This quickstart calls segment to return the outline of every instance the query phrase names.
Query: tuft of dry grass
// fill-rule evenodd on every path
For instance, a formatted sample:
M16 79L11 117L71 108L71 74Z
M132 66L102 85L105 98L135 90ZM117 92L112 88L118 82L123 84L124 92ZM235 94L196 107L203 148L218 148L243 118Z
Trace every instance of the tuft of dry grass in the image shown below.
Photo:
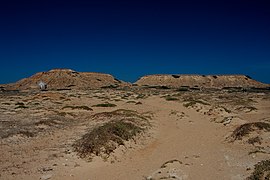
M91 159L92 155L100 156L100 155L104 154L109 155L120 145L124 145L124 141L131 139L139 133L143 131L143 128L139 127L134 124L129 122L125 122L120 120L121 121L114 121L106 123L103 125L99 127L94 128L94 129L87 133L80 139L73 144L74 149L81 158Z
M270 160L264 160L259 162L255 165L255 167L253 173L246 179L248 180L269 180L270 178Z
M231 136L233 140L233 141L238 140L242 140L243 137L247 135L251 132L257 129L260 130L264 130L269 132L270 130L270 124L265 122L251 122L253 123L248 123L241 125L234 130Z
M170 96L166 96L165 99L168 101L175 101L180 100L178 98Z
M28 108L28 107L24 105L20 105L14 108L17 109L24 109Z
M94 107L116 107L117 105L116 104L108 103L101 103L103 104L98 104L91 106Z
M61 109L67 109L68 108L74 110L75 109L79 109L83 110L92 111L93 109L87 106L65 106Z
M199 104L206 105L210 105L210 104L205 102L201 100L190 99L187 103L183 104L184 107L187 107L192 106L198 103Z
M144 114L140 114L136 111L129 110L123 109L119 109L114 111L98 113L91 117L96 120L103 120L103 125L95 127L95 128L90 130L80 139L76 141L73 145L74 149L80 157L85 159L90 160L94 155L99 156L106 158L120 145L124 145L124 142L134 138L134 137L142 132L146 131L150 124L148 120L150 117L145 116Z
M140 114L136 111L124 109L119 109L109 112L104 112L98 113L92 116L93 119L100 120L110 120L125 119L126 123L128 120L128 122L135 123L141 127L149 126L150 124L148 120L148 119L152 118L150 116L146 115L148 113L142 114Z

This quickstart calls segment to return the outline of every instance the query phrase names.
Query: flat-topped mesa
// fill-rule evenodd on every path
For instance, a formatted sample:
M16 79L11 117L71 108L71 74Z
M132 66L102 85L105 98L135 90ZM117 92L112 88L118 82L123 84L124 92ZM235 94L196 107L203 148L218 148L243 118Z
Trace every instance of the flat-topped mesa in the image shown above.
M125 86L129 84L112 77L114 76L108 74L89 72L77 72L73 70L69 69L53 69L46 72L39 72L28 78L22 79L15 83L8 85L8 89L19 90L39 89L38 83L42 82L46 83L47 89L95 89L103 87L112 87Z
M256 81L245 75L180 75L182 74L168 75L169 74L162 75L158 74L160 75L149 75L141 77L135 84L139 85L140 86L165 86L173 88L178 88L182 86L194 87L213 88L235 87L268 87L269 85Z

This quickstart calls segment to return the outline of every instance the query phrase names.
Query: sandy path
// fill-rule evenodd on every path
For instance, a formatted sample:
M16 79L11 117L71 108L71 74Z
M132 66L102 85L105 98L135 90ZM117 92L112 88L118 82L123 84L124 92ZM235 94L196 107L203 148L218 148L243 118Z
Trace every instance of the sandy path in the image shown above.
M167 161L176 159L182 162L182 164L178 166L178 174L184 179L202 179L202 177L209 179L234 179L233 176L232 168L228 166L224 157L225 153L225 145L222 141L226 133L220 125L213 123L205 116L200 114L194 110L185 108L178 102L169 102L156 97L154 98L150 98L143 101L144 107L143 111L150 111L154 112L154 116L153 120L154 124L154 138L145 146L138 150L132 150L119 159L119 161L112 164L103 162L93 162L72 170L73 177L66 177L69 179L112 179L136 179L140 180L151 175L155 176L155 172L159 169L162 164ZM184 113L184 117L179 117L182 111ZM177 112L176 114L171 112Z

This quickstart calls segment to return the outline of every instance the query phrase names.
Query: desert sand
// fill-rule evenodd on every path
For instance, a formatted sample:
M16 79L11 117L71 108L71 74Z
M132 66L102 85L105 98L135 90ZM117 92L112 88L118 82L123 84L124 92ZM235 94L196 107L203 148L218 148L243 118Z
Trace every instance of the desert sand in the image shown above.
M74 89L70 90L26 91L4 91L0 93L0 151L0 179L7 180L12 179L16 180L23 179L31 180L42 179L92 180L161 179L227 179L238 180L247 178L256 172L254 168L257 163L269 160L270 148L270 95L269 91L248 92L237 90L185 90L136 87L106 88L91 90L82 90ZM84 135L111 122L120 122L132 123L139 131L119 144L110 140L109 144L101 144L100 152L90 153L82 157L75 144L79 142ZM270 171L266 169L262 177L267 175ZM93 138L88 141L92 143L98 140ZM105 151L107 147L111 148L110 151ZM102 133L96 137L101 138Z

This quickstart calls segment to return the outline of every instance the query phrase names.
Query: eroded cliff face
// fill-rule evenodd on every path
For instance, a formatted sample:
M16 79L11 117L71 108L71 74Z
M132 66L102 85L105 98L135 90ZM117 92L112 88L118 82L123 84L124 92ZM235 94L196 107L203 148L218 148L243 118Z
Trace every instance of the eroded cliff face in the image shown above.
M0 88L10 90L26 90L39 89L38 83L42 81L47 84L47 89L51 90L60 89L96 89L104 87L119 87L130 86L130 83L118 80L111 75L107 74L91 72L77 72L73 70L69 69L54 69L47 72L41 72L37 73L30 77L22 79L17 82L10 84L2 85ZM270 87L270 85L262 83L252 79L248 76L244 75L180 75L149 75L141 77L135 84L142 86L166 86L172 88L178 88L182 86L196 87L201 88L213 88L236 87L254 87L261 88Z
M47 72L39 72L28 78L25 78L15 83L7 85L6 88L8 89L21 90L34 89L38 89L38 83L41 81L47 84L47 88L50 89L94 89L109 86L124 86L129 84L119 80L118 80L111 75L107 74L98 73L90 72L77 72L73 70L69 69L54 69Z
M135 84L142 86L146 85L151 86L165 86L174 88L178 88L182 86L196 87L213 88L235 87L267 87L270 85L256 81L245 75L147 75L149 76L144 76L139 79Z

